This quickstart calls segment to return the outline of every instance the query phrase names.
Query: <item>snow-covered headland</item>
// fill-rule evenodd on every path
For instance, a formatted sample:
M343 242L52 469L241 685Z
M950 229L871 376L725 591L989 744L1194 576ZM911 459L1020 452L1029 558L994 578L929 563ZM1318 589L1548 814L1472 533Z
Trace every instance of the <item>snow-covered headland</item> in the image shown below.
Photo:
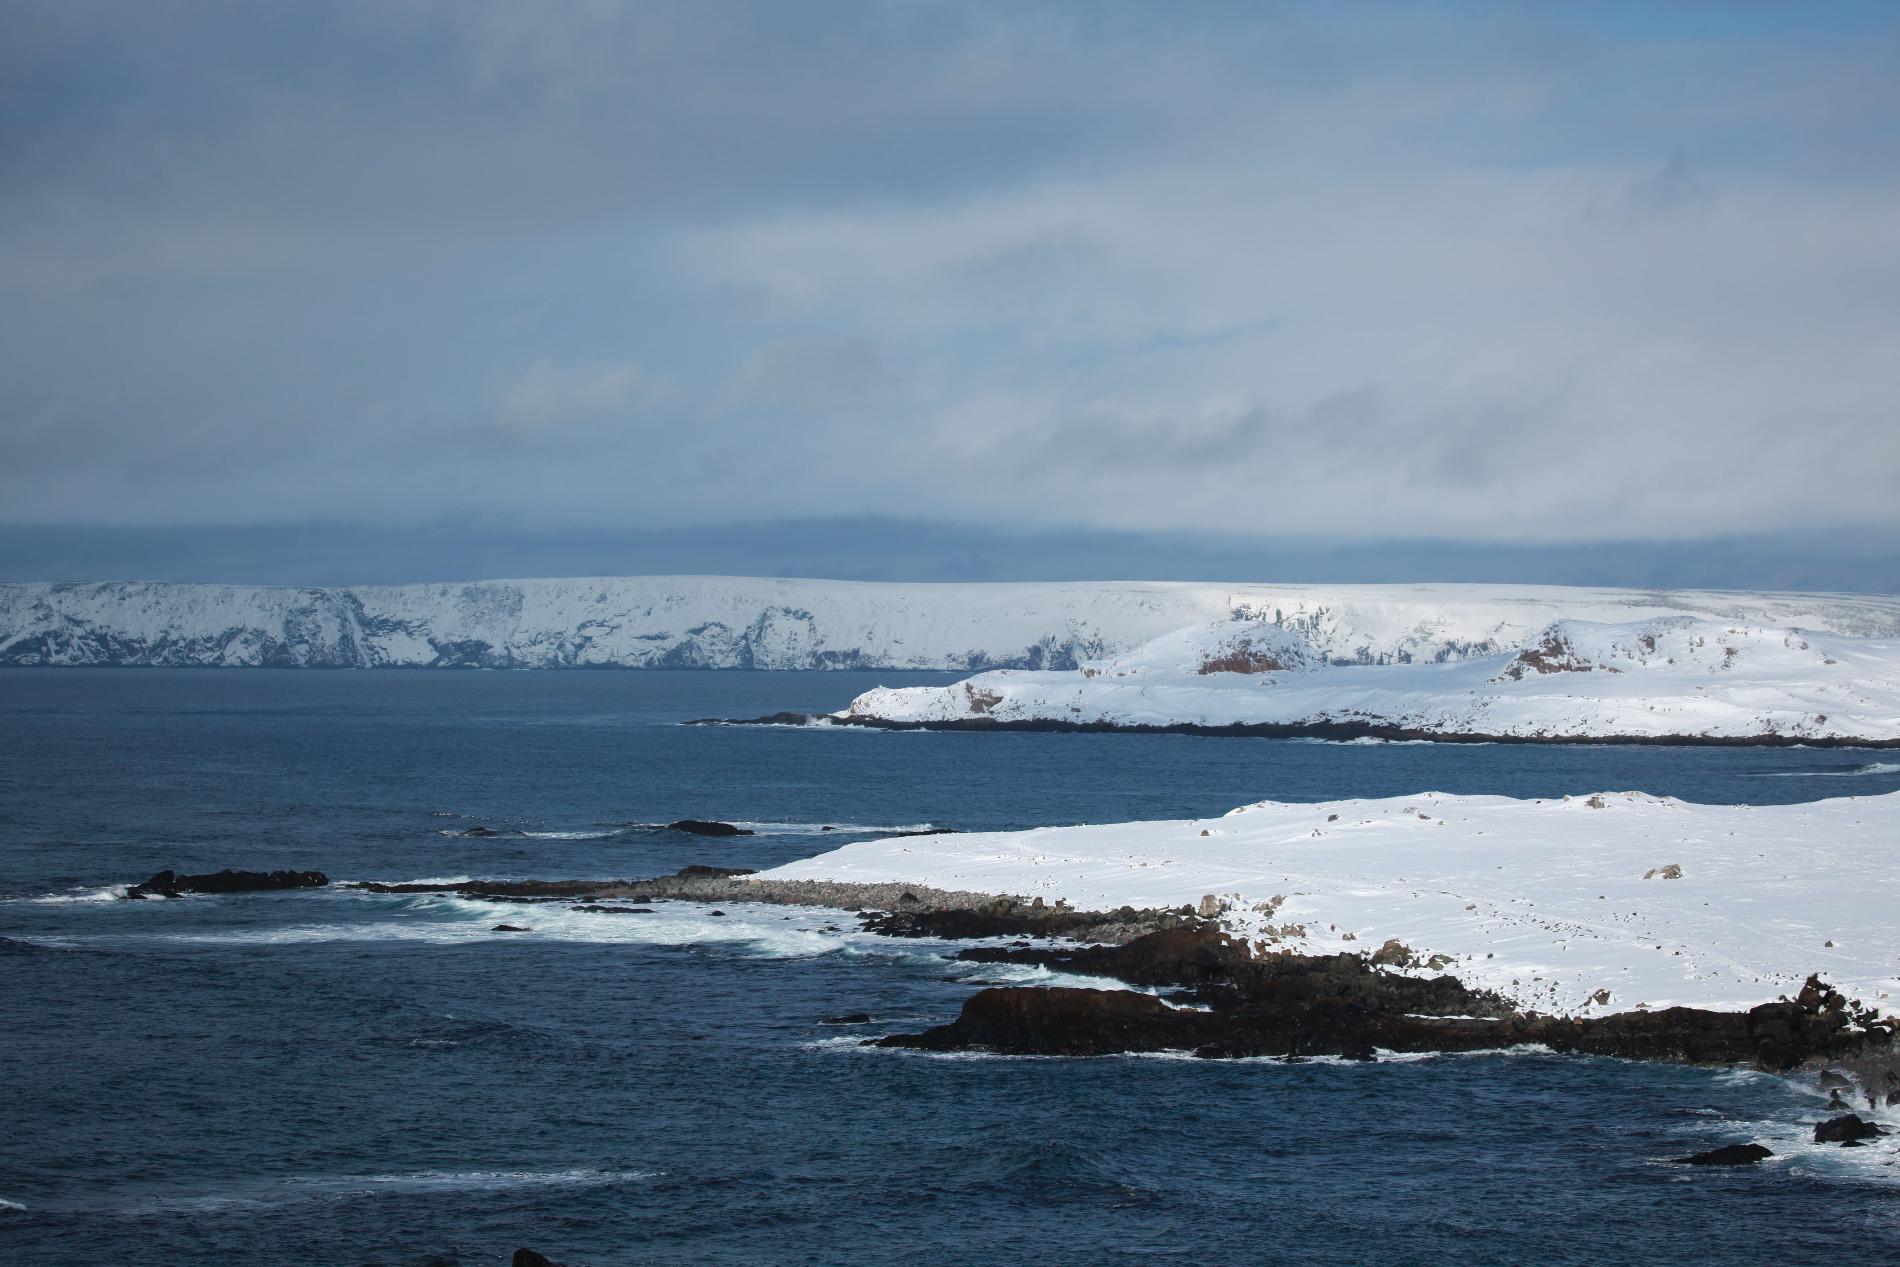
M1542 1013L1587 1016L1679 1005L1739 1010L1795 992L1815 973L1880 1013L1900 1013L1900 793L1767 807L1701 805L1629 792L1542 801L1423 793L1403 798L1306 803L1260 802L1212 819L1124 823L866 841L761 873L748 880L891 884L1032 898L1081 910L1193 907L1261 953L1363 953L1398 971L1447 974Z
M1327 665L1424 665L1516 654L1559 619L1623 624L1679 615L1753 628L1792 629L1856 638L1900 638L1900 597L1472 585L1355 586L1183 583L911 584L717 577L650 576L377 586L284 588L130 582L0 584L0 665L141 665L343 667L886 669L1062 669L1127 653L1174 630L1236 620L1288 630Z
M1847 637L1797 626L1675 615L1612 623L1573 619L1553 621L1505 652L1471 649L1430 662L1341 662L1292 623L1242 618L1189 627L1169 633L1127 654L1085 662L1073 671L992 671L947 686L877 689L861 695L834 719L858 725L1164 729L1344 737L1822 743L1889 745L1900 743L1900 637Z

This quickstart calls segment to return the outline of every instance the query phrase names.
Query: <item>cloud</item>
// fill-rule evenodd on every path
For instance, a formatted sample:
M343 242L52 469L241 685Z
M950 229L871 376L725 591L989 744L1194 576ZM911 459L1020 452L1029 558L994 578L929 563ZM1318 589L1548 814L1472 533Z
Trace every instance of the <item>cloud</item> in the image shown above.
M505 430L536 431L625 411L648 384L648 378L638 366L629 363L597 368L562 368L543 358L532 363L506 387L496 408L496 423Z
M296 14L211 2L127 7L75 2L9 12L0 131L0 303L31 316L0 346L0 520L249 524L317 517L390 525L469 513L512 516L526 529L640 528L833 511L1110 530L1525 542L1699 537L1900 522L1900 141L1884 123L1900 111L1900 19L1879 8L1530 11L1490 7L604 3L529 8L496 0L345 3Z

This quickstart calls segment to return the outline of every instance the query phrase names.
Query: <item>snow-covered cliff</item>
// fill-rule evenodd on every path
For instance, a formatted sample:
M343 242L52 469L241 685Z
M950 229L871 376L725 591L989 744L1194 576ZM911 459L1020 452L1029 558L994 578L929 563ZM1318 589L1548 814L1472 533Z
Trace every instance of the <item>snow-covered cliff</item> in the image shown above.
M873 690L857 697L841 717L871 723L1304 729L1355 728L1377 734L1532 739L1672 739L1900 742L1900 639L1849 637L1680 615L1614 624L1577 620L1554 621L1513 652L1436 663L1328 664L1289 627L1255 620L1231 620L1176 631L1125 655L1086 662L1073 672L991 671L951 685Z
M1851 596L1602 590L1525 586L1293 586L1193 583L905 584L716 577L628 577L333 588L274 588L122 582L0 584L0 665L106 665L738 668L1057 669L1124 653L1173 630L1243 617L1291 630L1322 661L1372 665L1428 663L1515 652L1559 618L1625 622L1677 615L1861 637L1900 637L1900 598Z

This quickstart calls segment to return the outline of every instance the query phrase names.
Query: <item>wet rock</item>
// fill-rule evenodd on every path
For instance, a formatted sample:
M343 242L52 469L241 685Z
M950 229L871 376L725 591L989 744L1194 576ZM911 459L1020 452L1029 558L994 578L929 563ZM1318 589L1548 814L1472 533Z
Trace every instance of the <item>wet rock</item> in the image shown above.
M464 837L483 838L491 838L496 837L501 834L494 829L481 825L475 825L458 834Z
M535 1251L524 1247L516 1250L511 1260L511 1267L567 1267L566 1263L558 1263Z
M1673 1160L1677 1164L1700 1166L1738 1166L1754 1164L1774 1155L1771 1150L1759 1144L1746 1143L1728 1145Z
M502 933L519 933L532 932L531 928L503 923L495 926L491 930L491 932Z
M868 1013L858 1012L825 1018L820 1023L826 1025L857 1025L868 1024L872 1019Z
M738 877L754 873L755 869L747 868L731 868L693 864L682 868L667 878L688 879L721 879Z
M631 914L640 913L652 913L653 908L642 906L630 906L591 904L573 906L569 908L572 912L595 913Z
M710 820L683 819L667 824L667 829L697 835L715 837L747 836L755 834L752 830L738 827L730 823Z
M142 899L156 897L174 897L189 893L221 894L239 892L284 890L327 886L330 880L323 872L282 870L270 872L236 871L228 868L215 873L180 876L170 870L161 871L145 881L128 889L124 896L128 899Z
M1679 1063L1750 1064L1782 1072L1805 1060L1879 1056L1892 1052L1892 1030L1878 1023L1857 1024L1825 1002L1833 991L1817 984L1812 1007L1784 1000L1739 1013L1674 1008L1590 1018L1556 1018L1520 1011L1494 992L1471 990L1452 976L1421 978L1385 971L1357 955L1252 954L1246 942L1209 929L1181 928L1154 932L1117 947L977 947L958 952L959 960L1037 965L1072 974L1110 977L1143 988L1183 987L1169 998L1204 1010L1159 1009L1090 991L1014 988L986 991L970 999L958 1020L922 1034L893 1036L883 1044L946 1050L970 1047L1024 1054L1097 1054L1186 1048L1204 1057L1371 1055L1374 1050L1445 1053L1540 1043L1557 1051Z
M1851 1113L1835 1117L1814 1126L1813 1139L1815 1143L1830 1143L1853 1144L1866 1139L1882 1136L1889 1133L1877 1124L1860 1118L1857 1114Z
M993 988L982 990L967 1000L957 1021L916 1035L895 1035L871 1041L871 1045L942 1051L974 1048L1014 1054L1090 1055L1108 1052L1149 1051L1196 1046L1200 1013L1175 1011L1154 996L1125 990Z
M1832 1070L1823 1070L1819 1076L1819 1085L1824 1089L1836 1090L1852 1088L1853 1084L1852 1080Z

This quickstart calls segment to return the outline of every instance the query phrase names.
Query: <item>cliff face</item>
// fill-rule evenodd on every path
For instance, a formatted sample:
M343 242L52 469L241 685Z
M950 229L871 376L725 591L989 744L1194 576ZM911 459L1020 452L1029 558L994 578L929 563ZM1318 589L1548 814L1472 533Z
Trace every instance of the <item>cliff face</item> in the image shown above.
M1224 585L1207 583L893 584L713 577L629 577L361 587L279 588L122 582L0 584L0 665L133 665L355 667L905 669L1072 669L1083 661L1122 654L1172 630L1241 616L1285 627L1328 663L1385 664L1442 662L1516 651L1559 618L1629 621L1686 614L1858 636L1900 636L1900 599L1844 596L1582 590L1553 587Z

